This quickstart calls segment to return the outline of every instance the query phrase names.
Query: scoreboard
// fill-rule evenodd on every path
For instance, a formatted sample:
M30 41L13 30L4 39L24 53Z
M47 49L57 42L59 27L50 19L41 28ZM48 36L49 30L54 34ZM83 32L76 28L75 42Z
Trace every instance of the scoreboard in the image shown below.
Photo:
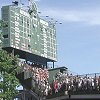
M50 61L57 61L57 53L56 36L56 32L55 25L53 23L46 21L43 19L41 19L37 13L38 12L34 12L31 14L27 11L18 6L10 5L6 6L3 6L1 10L2 12L2 20L6 22L7 24L6 26L2 28L3 36L3 48L12 48L17 50L22 51L29 53L33 55L37 55L38 56L49 60ZM36 10L35 7L34 9Z

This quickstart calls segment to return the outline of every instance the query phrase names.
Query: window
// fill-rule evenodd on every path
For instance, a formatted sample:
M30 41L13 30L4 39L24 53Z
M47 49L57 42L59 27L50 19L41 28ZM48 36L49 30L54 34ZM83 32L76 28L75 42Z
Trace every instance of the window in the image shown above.
M29 28L29 20L27 20L27 25Z
M21 22L23 25L23 15L21 18Z
M30 48L31 47L28 43L28 47Z
M45 28L46 33L47 31L47 29Z
M30 9L28 11L30 15L31 15L33 11Z
M3 35L4 38L8 38L8 33L7 35Z
M36 16L33 17L36 18Z
M28 37L31 37L30 33L29 35L28 33Z
M8 27L8 23L4 23L3 27Z
M40 30L43 31L43 29L44 28L40 27Z
M35 28L35 25L33 23L33 28Z
M17 16L15 16L15 20L18 21L19 21L19 17Z

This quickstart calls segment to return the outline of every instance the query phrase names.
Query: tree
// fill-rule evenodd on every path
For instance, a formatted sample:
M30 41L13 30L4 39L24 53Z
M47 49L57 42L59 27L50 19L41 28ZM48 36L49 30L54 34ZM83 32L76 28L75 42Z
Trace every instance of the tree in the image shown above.
M0 50L2 47L2 43L3 37L2 28L4 27L8 27L8 21L0 20Z
M16 90L16 87L19 86L19 82L17 78L16 77L16 73L19 69L18 65L18 61L17 57L12 55L13 54L8 54L6 51L2 50L0 50L0 75L1 79L0 84L0 88L1 92L0 93L0 97L4 99L2 100L12 100L12 97L16 95L17 92L18 94L18 90Z

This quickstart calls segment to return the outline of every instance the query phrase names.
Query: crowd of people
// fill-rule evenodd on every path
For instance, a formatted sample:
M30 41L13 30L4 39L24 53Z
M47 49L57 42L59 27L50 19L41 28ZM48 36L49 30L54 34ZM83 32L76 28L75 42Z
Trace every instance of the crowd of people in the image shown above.
M33 64L28 63L24 61L25 62L22 62L18 65L21 66L22 70L23 71L27 73L28 72L30 72L30 76L28 77L32 77L32 82L33 80L32 84L33 82L33 89L32 87L33 91L34 91L38 94L44 95L48 95L48 90L50 90L50 85L48 80L49 78L49 73L47 69L41 65L34 63L36 64L31 63Z
M80 90L81 92L83 91L87 92L86 91L90 92L89 91L91 92L92 91L100 91L100 76L97 77L95 74L94 77L88 77L87 75L83 76L77 75L73 75L65 72L63 73L60 72L56 73L56 75L52 78L54 78L52 83L49 83L49 74L48 70L44 68L39 65L35 64L28 64L24 62L25 63L21 63L21 68L22 66L23 71L27 72L30 71L31 73L31 74L33 81L34 84L33 89L37 94L46 95L46 96L51 95L53 95L59 93L69 93L69 91L72 93L79 93Z
M94 91L100 92L100 76L96 77L97 76L92 77L88 77L86 74L85 76L75 75L73 76L72 74L68 75L68 73L63 73L59 72L55 77L55 79L53 83L53 89L55 93L59 92L63 92L66 93L64 92L68 93L70 91L72 93L83 93L81 92L85 93L89 92L88 93L90 92L91 94L93 90Z

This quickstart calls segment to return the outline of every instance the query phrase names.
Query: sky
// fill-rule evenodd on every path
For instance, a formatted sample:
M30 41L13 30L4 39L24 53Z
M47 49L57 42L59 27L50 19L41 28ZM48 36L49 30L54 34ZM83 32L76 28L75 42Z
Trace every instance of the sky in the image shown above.
M39 12L41 12L40 16L49 21L52 17L54 22L57 21L59 22L56 24L57 46L57 52L58 60L56 63L59 67L64 66L68 67L68 69L74 73L83 74L96 73L100 73L100 0L35 0ZM14 0L0 0L0 9L3 5L10 4ZM28 0L22 0L20 1L26 5L26 4ZM47 19L48 18L44 17L48 15L50 17ZM62 24L58 24L61 22L62 22Z

